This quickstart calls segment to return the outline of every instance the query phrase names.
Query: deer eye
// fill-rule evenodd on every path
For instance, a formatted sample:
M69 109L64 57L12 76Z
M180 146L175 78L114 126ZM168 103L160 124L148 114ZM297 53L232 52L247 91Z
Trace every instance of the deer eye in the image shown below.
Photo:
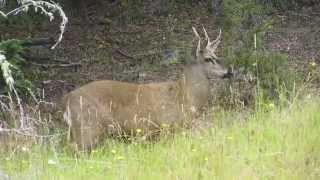
M205 58L204 61L206 62L210 62L214 63L212 58Z
M204 60L205 62L209 62L213 64L217 64L220 63L216 61L218 60L211 58L205 58Z

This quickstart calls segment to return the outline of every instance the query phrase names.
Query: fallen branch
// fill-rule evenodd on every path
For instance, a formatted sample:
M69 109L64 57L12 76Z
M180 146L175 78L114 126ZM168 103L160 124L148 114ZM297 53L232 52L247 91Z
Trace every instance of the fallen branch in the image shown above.
M75 63L63 64L46 64L32 63L32 62L30 63L31 65L40 66L44 68L54 68L61 67L65 68L66 66L66 68L71 67L78 67L83 66L79 63Z
M43 62L50 61L50 58L46 57L39 57L31 56L27 53L19 53L20 56L25 60L35 62Z
M13 129L5 128L1 128L0 126L0 133L14 133L18 135L26 136L27 137L42 138L46 138L60 136L67 134L67 132L65 132L49 135L41 135L33 133L30 133L31 128L30 130L29 128L23 129L17 129L11 128Z
M57 82L64 84L67 82L64 80L46 80L41 82L43 83L41 84L45 84L44 85L52 83Z
M129 58L135 60L135 57L126 53L126 52L121 51L123 50L117 49L116 48L116 52L117 52L121 55L127 58Z
M66 61L54 59L52 59L48 57L43 57L31 56L29 52L27 53L19 53L20 56L25 60L35 62L56 62L62 64L71 64Z

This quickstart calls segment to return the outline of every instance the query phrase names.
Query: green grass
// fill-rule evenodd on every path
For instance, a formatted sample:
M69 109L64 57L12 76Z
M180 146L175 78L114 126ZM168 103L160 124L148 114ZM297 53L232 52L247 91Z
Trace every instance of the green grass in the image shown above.
M242 113L232 112L221 112L215 115L215 125L200 133L188 132L177 133L174 138L164 138L159 142L153 143L134 143L128 144L117 142L106 142L106 145L95 150L90 154L80 154L77 158L73 155L53 146L38 146L14 152L10 152L0 155L0 171L7 173L14 179L148 179L248 179L320 179L320 99L316 97L310 97L284 108L271 105L266 109L259 109L244 120L240 120Z

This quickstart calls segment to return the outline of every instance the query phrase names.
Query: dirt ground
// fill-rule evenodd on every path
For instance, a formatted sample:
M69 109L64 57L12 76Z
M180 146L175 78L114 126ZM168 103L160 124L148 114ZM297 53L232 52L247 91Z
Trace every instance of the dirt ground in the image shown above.
M320 85L319 77L320 67L320 7L319 6L315 7L306 7L301 10L297 12L291 11L280 14L274 16L277 21L274 27L271 31L266 34L267 42L267 46L270 50L287 54L291 65L299 72L304 74L309 73L312 71L317 75L313 79L313 86L319 89Z
M35 67L42 75L38 80L37 87L43 89L49 101L58 101L64 93L93 80L106 79L143 83L176 79L185 62L190 58L196 42L191 29L192 25L199 28L204 25L212 37L216 37L219 27L215 15L208 12L206 4L195 3L193 7L187 6L175 6L169 7L146 2L145 9L125 8L119 8L118 4L112 1L90 1L79 7L65 6L65 10L70 20L62 43L53 51L40 48L32 53L37 56L48 57L47 66ZM310 63L315 62L318 69L320 62L320 7L307 7L298 12L292 11L273 15L276 22L273 29L266 34L267 48L271 50L288 54L291 63L300 69L305 69ZM43 23L32 35L36 37L50 37L57 33L58 28L56 24ZM76 65L68 67L58 66L66 63Z

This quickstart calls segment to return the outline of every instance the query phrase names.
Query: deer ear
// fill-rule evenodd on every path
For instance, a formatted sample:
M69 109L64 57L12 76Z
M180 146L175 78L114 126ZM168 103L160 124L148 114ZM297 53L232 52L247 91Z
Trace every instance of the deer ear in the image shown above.
M198 50L196 50L196 61L200 61L198 60L201 59L203 56L204 52L201 48L198 52Z

